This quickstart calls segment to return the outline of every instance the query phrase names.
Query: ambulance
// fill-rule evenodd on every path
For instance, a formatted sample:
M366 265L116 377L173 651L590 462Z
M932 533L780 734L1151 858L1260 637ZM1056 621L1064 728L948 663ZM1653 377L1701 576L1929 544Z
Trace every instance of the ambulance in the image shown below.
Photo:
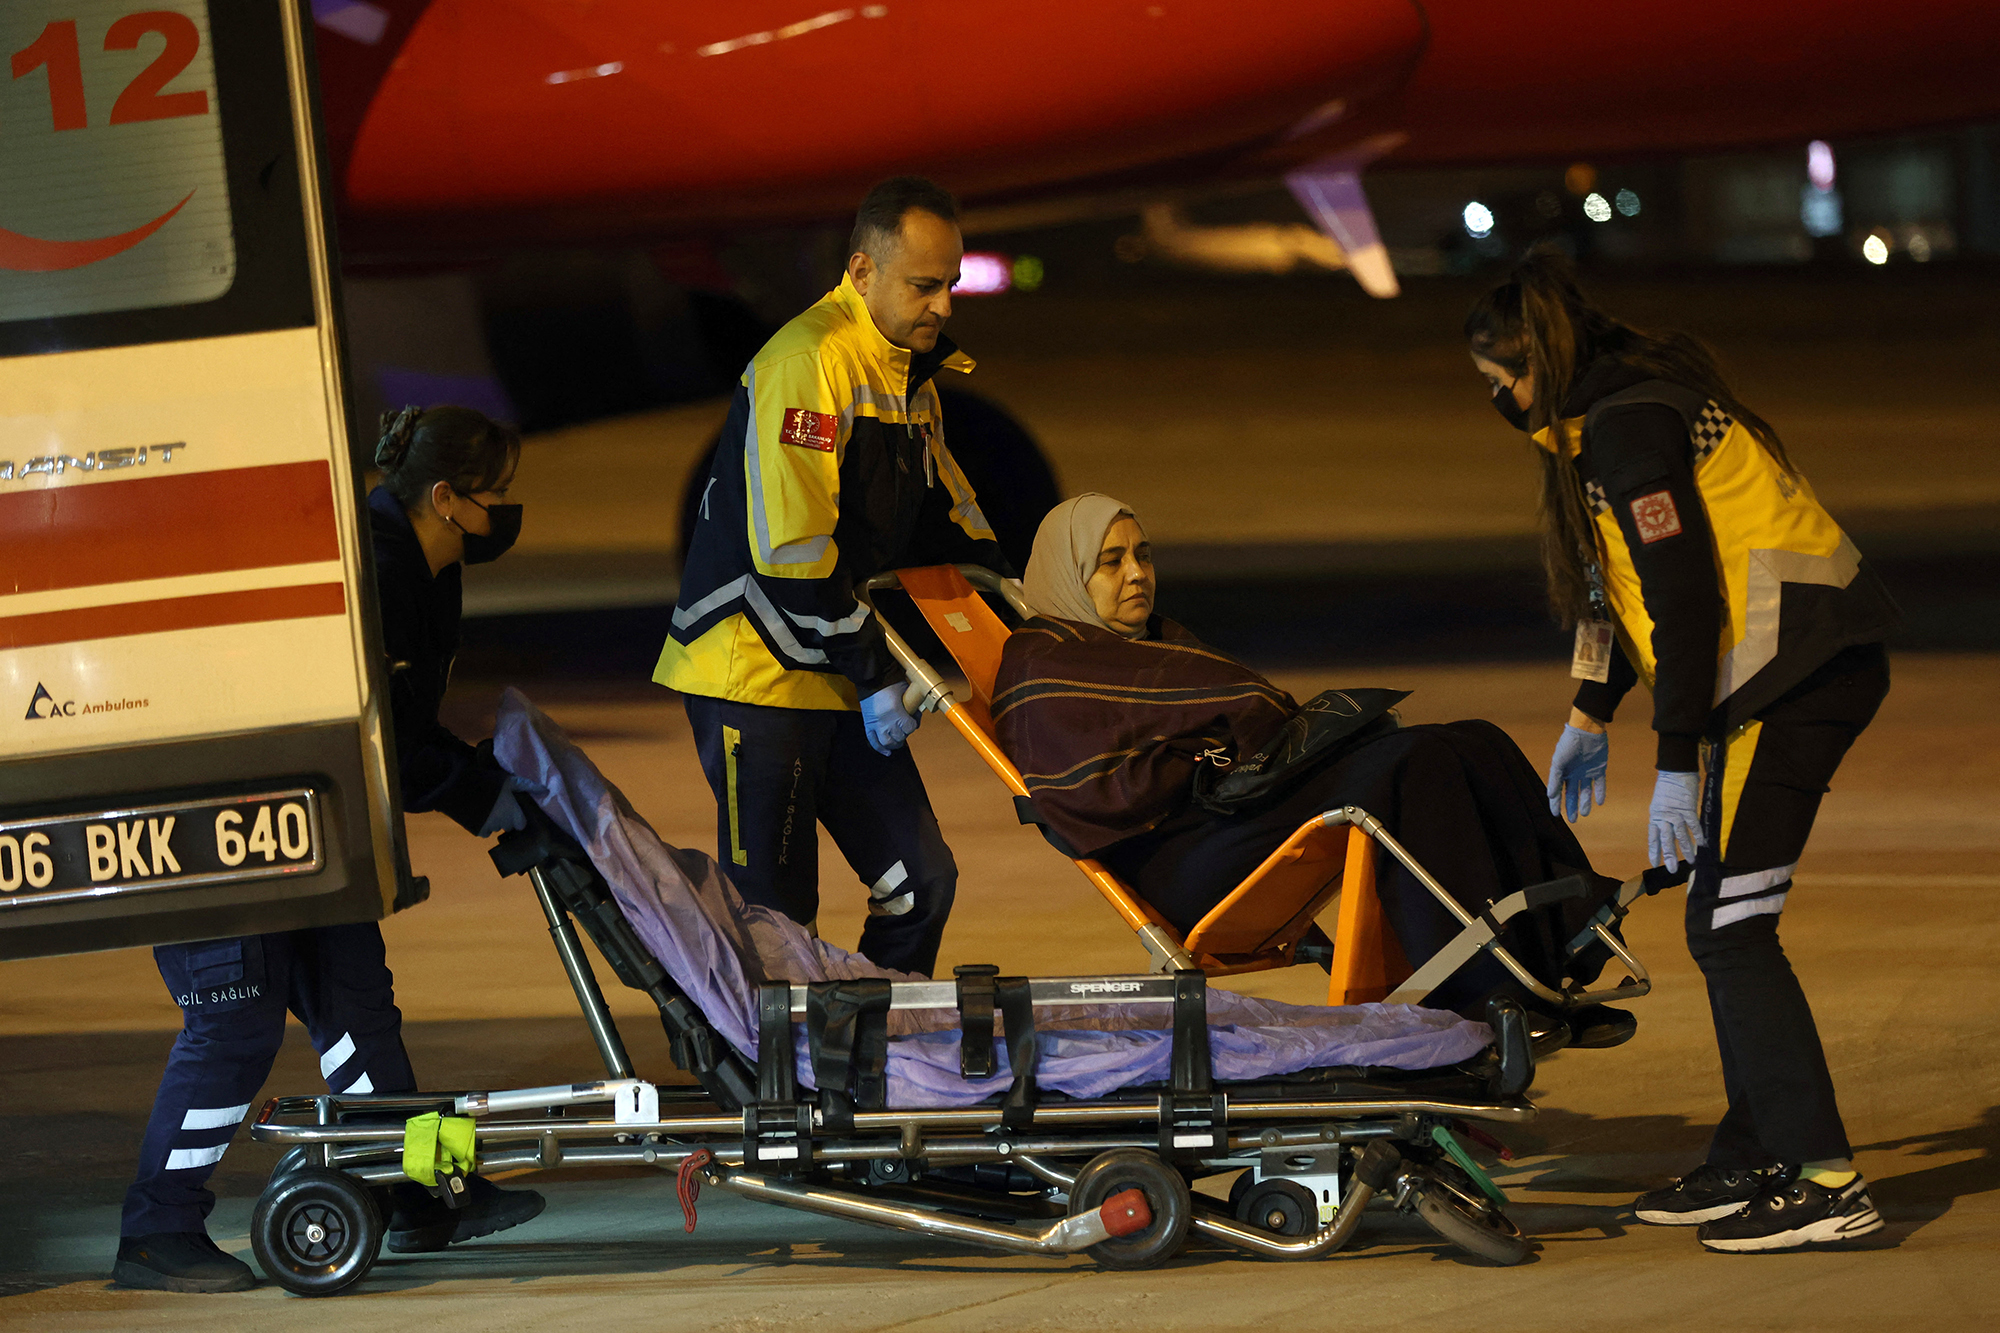
M303 0L7 0L0 8L0 45L13 75L0 83L0 959L376 920L425 896L404 848L363 503L362 467L351 452L328 192L317 139L310 22Z

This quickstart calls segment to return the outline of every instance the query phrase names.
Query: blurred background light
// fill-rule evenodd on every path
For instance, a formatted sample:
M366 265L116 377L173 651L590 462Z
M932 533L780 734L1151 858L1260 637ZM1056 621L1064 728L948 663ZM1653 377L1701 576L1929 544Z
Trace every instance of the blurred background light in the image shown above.
M1932 246L1929 236L1919 229L1910 235L1906 243L1906 250L1912 260L1920 263L1929 261L1932 256Z
M1808 236L1821 238L1838 235L1843 230L1843 212L1840 194L1834 190L1808 185L1801 192L1800 221Z
M1812 185L1820 191L1832 190L1835 179L1835 159L1830 145L1824 141L1815 140L1808 145L1807 158L1807 175Z
M1040 287L1045 277L1045 266L1041 259L1032 255L1021 255L1014 260L1012 268L1012 281L1015 288L1024 291L1034 291Z
M959 281L952 289L953 294L966 296L999 294L1008 290L1013 282L1013 264L1008 256L992 252L970 251L963 254Z
M1607 222L1612 215L1611 205L1601 194L1593 192L1584 197L1583 210L1587 218L1594 222Z
M1572 164L1565 172L1564 179L1565 187L1571 194L1581 196L1589 193L1594 190L1597 178L1596 169L1587 163Z
M1629 189L1620 189L1615 196L1614 201L1617 212L1626 217L1635 217L1641 212L1641 202L1637 193Z
M1862 255L1870 263L1876 265L1886 264L1889 256L1889 246L1881 235L1871 233L1864 241L1861 248Z
M1485 238L1492 232L1495 222L1493 212L1480 201L1474 200L1466 204L1462 212L1462 221L1468 235L1475 239Z

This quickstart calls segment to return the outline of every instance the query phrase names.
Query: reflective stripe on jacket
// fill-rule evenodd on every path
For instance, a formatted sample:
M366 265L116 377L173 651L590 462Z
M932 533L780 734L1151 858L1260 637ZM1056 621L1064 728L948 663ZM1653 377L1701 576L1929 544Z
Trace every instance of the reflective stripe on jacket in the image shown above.
M971 486L945 446L938 396L930 378L942 367L969 373L974 364L942 336L933 352L918 354L894 346L876 329L858 292L844 276L841 285L779 331L746 368L734 396L700 508L673 622L653 679L682 692L787 708L855 709L858 697L902 677L873 618L854 593L860 583L886 569L957 560L1005 567Z

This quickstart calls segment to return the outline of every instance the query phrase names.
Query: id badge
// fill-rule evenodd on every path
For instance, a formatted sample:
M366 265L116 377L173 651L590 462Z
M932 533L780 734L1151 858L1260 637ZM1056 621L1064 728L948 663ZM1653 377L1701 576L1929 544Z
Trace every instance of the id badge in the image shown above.
M1603 683L1608 681L1613 641L1613 627L1607 620L1582 620L1577 623L1571 674L1573 678Z

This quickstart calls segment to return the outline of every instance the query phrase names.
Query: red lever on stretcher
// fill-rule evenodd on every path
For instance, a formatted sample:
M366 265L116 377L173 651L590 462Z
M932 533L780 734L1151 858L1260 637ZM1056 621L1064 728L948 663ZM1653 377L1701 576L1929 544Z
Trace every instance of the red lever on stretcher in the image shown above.
M1153 1214L1143 1192L1136 1187L1111 1196L1099 1209L1099 1216L1107 1232L1114 1238L1132 1235L1145 1230L1153 1221Z

